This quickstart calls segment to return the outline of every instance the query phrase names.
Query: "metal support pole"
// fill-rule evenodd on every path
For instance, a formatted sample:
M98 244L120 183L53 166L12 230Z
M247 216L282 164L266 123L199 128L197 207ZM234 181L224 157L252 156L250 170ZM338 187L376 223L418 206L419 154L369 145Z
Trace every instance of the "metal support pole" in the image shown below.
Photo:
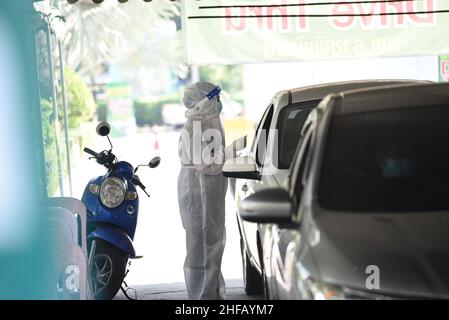
M66 147L66 155L68 172L69 186L70 196L73 196L72 180L71 163L71 158L70 145L68 129L68 117L67 106L66 93L65 84L64 69L64 65L62 45L60 40L58 40L59 62L60 69L61 87L62 101L64 117L64 128Z
M38 162L40 165L40 169L41 193L42 199L48 198L47 185L47 179L45 167L45 153L43 137L42 120L42 114L40 96L40 91L39 84L41 80L40 75L38 69L38 48L37 37L39 32L44 32L43 27L39 27L35 29L33 35L33 39L29 42L33 45L32 49L34 53L31 58L34 65L33 73L37 82L33 83L34 91L34 107L33 111L34 115L36 138L36 145L37 149L36 152L38 156Z
M58 121L58 116L57 97L55 83L55 73L52 52L51 33L50 28L47 24L46 29L47 48L48 54L48 60L50 72L50 80L52 88L52 97L53 113L55 124L55 142L57 155L58 169L59 181L61 196L64 196L64 186L62 165L61 156L58 133L59 128Z

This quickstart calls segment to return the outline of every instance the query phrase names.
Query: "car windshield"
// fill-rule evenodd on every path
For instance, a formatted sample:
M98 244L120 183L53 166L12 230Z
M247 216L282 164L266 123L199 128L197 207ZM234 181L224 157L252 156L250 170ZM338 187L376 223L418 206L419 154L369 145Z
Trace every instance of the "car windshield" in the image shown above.
M429 107L398 109L369 113L354 114L336 117L331 125L325 152L318 193L318 201L322 207L329 210L365 212L399 212L422 211L449 210L449 106L433 106Z
M278 131L278 169L288 169L290 166L298 144L302 127L308 116L311 110L319 104L320 100L313 100L311 101L306 101L293 104L283 108L280 113L277 125Z

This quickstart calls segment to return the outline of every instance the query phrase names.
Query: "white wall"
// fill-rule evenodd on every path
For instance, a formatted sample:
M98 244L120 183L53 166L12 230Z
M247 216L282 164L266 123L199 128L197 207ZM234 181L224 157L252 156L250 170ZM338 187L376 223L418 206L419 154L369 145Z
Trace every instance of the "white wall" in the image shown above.
M416 79L438 81L438 57L434 56L420 57L380 58L349 60L300 62L249 64L243 66L243 76L245 111L247 117L253 121L258 122L262 113L271 97L278 91L307 85L337 81L373 79Z

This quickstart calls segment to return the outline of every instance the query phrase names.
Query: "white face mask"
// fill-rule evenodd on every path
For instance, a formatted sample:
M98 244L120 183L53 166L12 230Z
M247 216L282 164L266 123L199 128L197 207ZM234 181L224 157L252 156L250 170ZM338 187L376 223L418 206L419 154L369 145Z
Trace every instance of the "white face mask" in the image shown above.
M206 97L200 101L195 107L197 109L205 113L221 113L222 108L222 104L218 98L215 100L213 97L211 101Z

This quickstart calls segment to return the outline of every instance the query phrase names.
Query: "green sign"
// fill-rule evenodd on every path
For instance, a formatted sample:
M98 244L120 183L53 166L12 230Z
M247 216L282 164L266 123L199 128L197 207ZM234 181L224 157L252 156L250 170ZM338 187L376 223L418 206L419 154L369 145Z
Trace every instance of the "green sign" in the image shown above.
M131 135L136 132L136 124L133 110L132 91L131 86L126 83L109 83L106 88L108 107L108 122L110 123L112 131L111 133L112 137Z
M449 55L439 56L439 78L440 82L449 82Z
M183 10L183 25L187 62L194 64L233 63L300 60L390 56L431 55L439 55L449 53L449 13L441 12L449 9L449 2L444 0L398 1L374 1L366 3L355 1L316 4L325 1L295 0L206 0L202 1L184 1ZM289 4L286 6L262 6L269 4Z

